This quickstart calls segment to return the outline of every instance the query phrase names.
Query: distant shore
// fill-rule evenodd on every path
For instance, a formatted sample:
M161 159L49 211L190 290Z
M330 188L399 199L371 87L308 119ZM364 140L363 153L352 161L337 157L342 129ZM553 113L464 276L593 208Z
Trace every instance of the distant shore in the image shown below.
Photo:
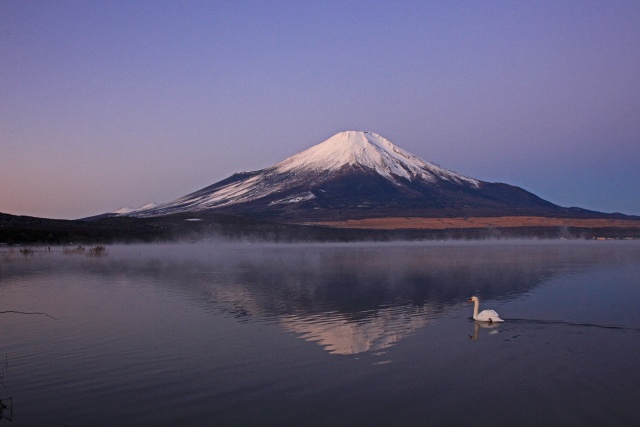
M196 241L216 239L227 240L285 242L363 242L367 241L468 240L527 238L542 239L614 239L619 240L640 239L640 218L561 218L530 216L474 217L445 218L407 217L357 219L338 221L283 223L235 216L205 213L189 213L150 218L116 217L90 221L74 220L57 220L0 214L0 246L23 245L87 245L144 242Z
M640 228L640 220L598 218L593 219L557 218L530 216L506 216L502 217L435 218L407 217L381 218L356 219L340 221L308 222L304 225L320 225L335 228L364 229L389 230L408 229L442 230L447 229L507 228L522 227L567 227L590 228L607 228L611 227L622 228Z

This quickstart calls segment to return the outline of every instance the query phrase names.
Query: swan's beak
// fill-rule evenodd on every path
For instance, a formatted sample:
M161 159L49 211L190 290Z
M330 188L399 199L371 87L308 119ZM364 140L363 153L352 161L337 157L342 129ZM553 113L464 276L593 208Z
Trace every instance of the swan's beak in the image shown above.
M472 303L473 301L474 300L470 298L468 301L468 302Z

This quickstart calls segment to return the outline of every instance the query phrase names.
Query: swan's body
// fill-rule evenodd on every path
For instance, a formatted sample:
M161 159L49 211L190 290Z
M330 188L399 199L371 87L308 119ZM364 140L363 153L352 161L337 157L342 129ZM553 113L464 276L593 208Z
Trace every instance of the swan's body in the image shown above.
M504 322L504 320L499 317L498 313L493 310L483 310L482 312L478 312L479 310L479 300L475 295L469 299L469 302L473 302L474 304L473 319L477 321L484 322Z

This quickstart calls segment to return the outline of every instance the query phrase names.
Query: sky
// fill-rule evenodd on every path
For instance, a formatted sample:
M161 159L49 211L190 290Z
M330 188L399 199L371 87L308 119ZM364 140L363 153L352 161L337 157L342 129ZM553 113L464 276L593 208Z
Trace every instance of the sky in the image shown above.
M263 169L345 130L374 131L417 156L476 179L517 185L553 203L602 211L640 215L640 3L636 1L248 1L58 1L0 0L0 212L51 218L75 219L154 202L167 202L224 179L236 172Z

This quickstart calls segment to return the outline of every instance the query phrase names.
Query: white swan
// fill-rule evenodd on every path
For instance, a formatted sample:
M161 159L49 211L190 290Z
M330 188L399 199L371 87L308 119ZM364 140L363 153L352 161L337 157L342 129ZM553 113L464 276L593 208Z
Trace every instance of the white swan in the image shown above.
M504 322L504 320L499 317L498 313L493 310L484 310L480 313L478 312L479 308L479 301L478 297L474 296L467 301L469 302L473 302L474 304L473 319L477 321L486 322Z

